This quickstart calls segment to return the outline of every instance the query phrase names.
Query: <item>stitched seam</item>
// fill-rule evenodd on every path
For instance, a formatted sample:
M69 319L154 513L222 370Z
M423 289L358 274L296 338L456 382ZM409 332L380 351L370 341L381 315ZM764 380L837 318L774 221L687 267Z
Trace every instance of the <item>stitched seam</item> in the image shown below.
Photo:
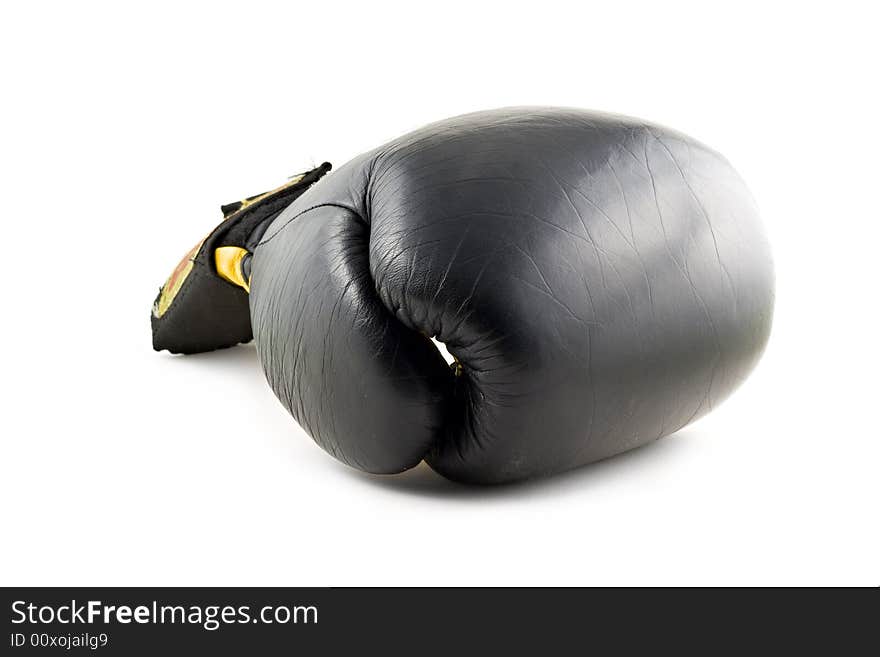
M335 207L349 211L360 221L365 224L367 224L361 214L351 207L340 203L321 203L305 209L290 218L271 235L258 243L257 247L266 244L272 240L296 219L306 213L319 208L326 207Z

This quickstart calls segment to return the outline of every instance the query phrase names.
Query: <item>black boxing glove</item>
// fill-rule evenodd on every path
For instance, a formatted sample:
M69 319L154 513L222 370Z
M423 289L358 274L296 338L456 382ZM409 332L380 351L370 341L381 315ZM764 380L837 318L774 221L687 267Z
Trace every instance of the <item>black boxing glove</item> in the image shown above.
M183 298L187 277L171 302L163 302L164 288L154 308L154 346L188 353L254 339L268 380L279 399L319 445L345 463L371 473L400 473L424 460L450 479L483 483L514 481L558 472L617 454L676 431L722 402L754 367L769 337L774 291L771 255L751 195L732 167L718 154L683 134L630 118L565 109L517 108L475 113L435 123L360 156L314 185L330 165L322 166L288 188L259 197L225 221L189 259L207 282ZM429 337L444 342L456 361L449 367ZM185 329L161 323L178 312Z

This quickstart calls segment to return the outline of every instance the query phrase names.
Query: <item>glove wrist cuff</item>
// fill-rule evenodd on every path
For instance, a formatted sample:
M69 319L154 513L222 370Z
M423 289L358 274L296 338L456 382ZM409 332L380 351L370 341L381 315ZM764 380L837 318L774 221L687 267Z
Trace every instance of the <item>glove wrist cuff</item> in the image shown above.
M291 203L330 170L331 164L325 163L316 168L292 178L285 184L273 190L221 206L224 219L212 232L185 255L161 288L153 305L151 316L154 349L158 351L165 349L174 353L196 353L235 345L252 339L249 305L250 261L252 253L270 223Z

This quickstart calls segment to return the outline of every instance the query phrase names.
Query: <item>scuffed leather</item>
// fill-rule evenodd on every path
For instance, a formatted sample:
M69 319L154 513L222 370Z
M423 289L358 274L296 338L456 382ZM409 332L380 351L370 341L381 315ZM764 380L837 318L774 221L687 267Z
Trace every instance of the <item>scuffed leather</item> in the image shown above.
M637 447L680 429L724 401L756 364L770 333L774 288L771 256L750 193L725 158L685 135L634 119L567 109L515 108L470 114L435 123L354 159L303 194L274 220L254 254L250 304L255 340L268 380L278 397L318 444L345 463L375 473L400 472L424 460L451 479L482 483L512 481L559 472ZM449 368L427 337L436 335L462 363L460 377Z

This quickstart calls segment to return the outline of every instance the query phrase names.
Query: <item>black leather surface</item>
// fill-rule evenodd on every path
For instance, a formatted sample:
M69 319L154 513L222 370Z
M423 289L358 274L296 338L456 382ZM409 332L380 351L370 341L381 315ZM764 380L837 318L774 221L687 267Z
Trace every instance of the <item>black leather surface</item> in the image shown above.
M372 472L399 472L426 458L434 469L453 479L475 482L503 482L549 474L614 455L674 432L717 406L739 385L758 360L770 332L773 301L772 263L753 200L740 178L721 156L687 136L633 119L566 109L514 108L466 115L433 124L356 158L304 193L271 224L254 254L250 304L255 341L270 384L285 406L324 449L348 464ZM462 363L462 374L456 377L426 336L437 336Z

